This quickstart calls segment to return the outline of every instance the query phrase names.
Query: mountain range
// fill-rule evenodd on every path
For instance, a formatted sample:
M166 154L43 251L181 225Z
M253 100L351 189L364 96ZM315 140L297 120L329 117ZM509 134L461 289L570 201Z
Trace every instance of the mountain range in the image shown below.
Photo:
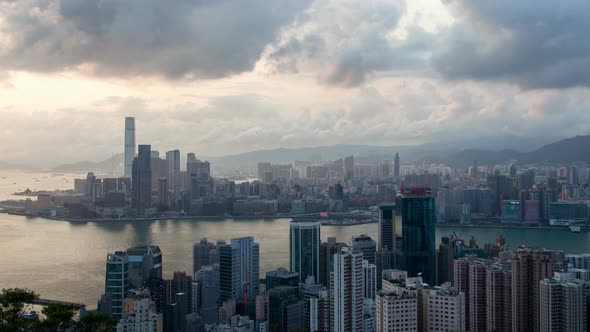
M326 146L299 148L282 148L252 151L228 156L201 158L211 161L213 170L225 172L232 169L246 168L251 169L255 167L258 162L265 161L273 163L292 163L297 160L331 161L351 155L361 162L372 160L392 159L396 151L401 155L402 163L409 162L443 163L452 166L459 167L469 165L476 159L480 165L513 162L519 164L567 164L577 162L590 162L590 134L563 139L552 143L545 142L548 138L535 140L519 138L502 138L510 148L494 150L485 147L499 144L494 138L480 139L479 148L475 146L478 140L470 140L462 144L450 142L432 143L413 146L394 146L350 145L342 144ZM122 168L123 160L123 155L119 154L102 161L94 162L88 161L62 165L55 167L50 171L57 172L79 172L94 171L98 173L111 173L115 170ZM530 151L515 148L530 148Z

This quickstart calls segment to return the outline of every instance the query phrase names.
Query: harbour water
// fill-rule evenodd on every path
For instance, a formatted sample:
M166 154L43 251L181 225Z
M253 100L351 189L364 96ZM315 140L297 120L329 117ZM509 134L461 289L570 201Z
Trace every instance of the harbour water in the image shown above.
M116 221L99 223L93 222L74 223L0 214L0 270L0 288L24 287L37 291L44 298L86 303L92 309L103 290L106 252L148 243L159 245L162 249L165 275L169 277L175 271L192 272L192 244L204 236L214 241L218 239L228 240L235 237L254 236L260 244L261 254L261 272L288 266L288 239L290 218L236 220L230 219L166 220L123 222ZM456 227L438 227L436 239L454 232L467 240L473 235L479 244L493 242L499 232L504 234L511 249L523 244L551 249L562 249L569 253L590 252L590 233L573 233L566 230L542 230ZM353 226L323 226L320 233L323 239L332 236L343 242L350 241L351 236L365 233L376 239L377 223ZM31 174L20 173L0 174L0 178L7 177L1 181L14 183L17 176L22 183ZM20 189L54 189L49 182L23 183ZM0 183L0 199L12 198L9 191ZM49 173L40 177L53 178ZM56 189L70 188L65 185Z

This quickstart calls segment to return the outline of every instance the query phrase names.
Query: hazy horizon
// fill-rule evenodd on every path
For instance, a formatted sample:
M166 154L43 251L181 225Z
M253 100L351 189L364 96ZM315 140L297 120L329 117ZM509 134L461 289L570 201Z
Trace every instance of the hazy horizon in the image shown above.
M273 2L253 0L245 4L229 1L125 1L26 0L20 1L0 1L0 116L2 120L0 158L5 163L54 165L91 160L102 160L123 151L123 117L136 117L136 143L150 144L161 152L176 148L209 157L278 148L294 148L340 144L397 146L504 136L565 138L590 133L590 45L587 41L589 3L581 0L562 2L557 9L550 1L495 1L439 0L385 1L287 0Z

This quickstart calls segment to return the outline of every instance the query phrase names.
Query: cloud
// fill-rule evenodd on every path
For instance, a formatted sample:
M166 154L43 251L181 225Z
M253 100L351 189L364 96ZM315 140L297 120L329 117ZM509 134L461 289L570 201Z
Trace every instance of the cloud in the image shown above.
M476 0L445 0L456 21L447 31L441 34L442 41L433 55L433 65L446 79L465 79L503 81L512 83L526 89L555 88L565 88L590 85L590 41L587 37L590 25L587 15L590 10L590 2L583 0L550 1L526 0L518 1L500 0L496 1Z
M400 71L417 68L427 64L427 55L433 41L433 35L415 25L406 30L407 34L404 38L394 35L399 26L399 22L405 11L405 3L401 1L373 1L369 2L355 1L316 0L305 14L282 34L278 41L271 46L264 59L272 71L285 72L295 72L304 71L319 72L320 83L348 88L361 86L371 74L392 70Z
M0 69L42 72L56 72L74 69L97 75L104 75L120 77L137 76L160 76L175 79L181 78L194 79L223 77L251 70L266 45L275 39L281 27L291 22L310 2L305 0L285 0L277 1L255 0L236 1L226 0L167 0L123 0L21 0L16 1L0 1Z

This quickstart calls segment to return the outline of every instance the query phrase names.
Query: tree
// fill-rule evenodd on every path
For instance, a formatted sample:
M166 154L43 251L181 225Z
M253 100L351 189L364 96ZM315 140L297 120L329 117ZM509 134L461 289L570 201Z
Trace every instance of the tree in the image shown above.
M36 321L22 317L23 310L26 304L30 303L39 297L36 293L27 289L12 288L8 289L2 289L0 296L0 331L8 331L31 330Z
M75 325L75 321L72 320L73 317L77 308L72 305L61 304L57 303L58 304L50 304L41 311L46 318L44 320L37 322L36 330L41 331L70 331Z
M115 327L117 322L115 318L110 314L97 311L88 311L85 315L81 317L78 327L79 332L110 332Z
M26 331L45 332L111 332L116 325L116 321L110 314L93 311L88 312L77 321L72 320L77 310L77 306L55 303L57 304L50 304L42 309L42 313L45 318L44 320L26 318L22 316L25 310L25 305L31 303L40 297L35 292L25 289L13 288L15 289L2 289L0 296L0 332Z

